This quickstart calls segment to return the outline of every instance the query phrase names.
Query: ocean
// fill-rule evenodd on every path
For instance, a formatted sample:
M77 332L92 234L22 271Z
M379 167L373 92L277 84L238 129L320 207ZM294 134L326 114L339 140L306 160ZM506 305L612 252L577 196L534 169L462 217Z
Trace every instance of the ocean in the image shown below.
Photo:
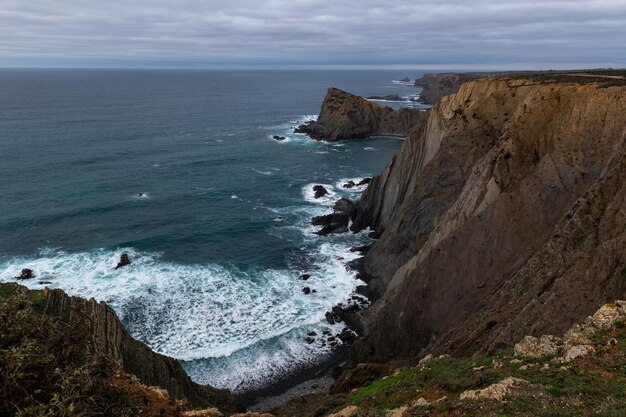
M396 80L420 75L401 71L238 71L103 70L0 70L0 282L14 281L23 267L35 270L36 278L19 282L31 288L61 288L70 294L105 301L114 308L130 333L156 351L180 359L193 380L242 393L263 388L270 381L324 361L336 350L318 339L310 344L305 341L308 332L339 334L343 325L328 326L323 315L336 304L349 301L360 283L344 264L357 256L349 247L368 242L367 233L319 237L309 223L310 217L328 212L338 197L357 199L363 187L345 189L341 184L378 174L403 142L396 138L374 138L337 143L318 142L293 132L291 128L316 117L327 87L334 86L362 96L398 94L408 99L402 103L385 103L394 106L412 106L420 88ZM319 200L313 199L312 186L322 183L331 193ZM131 266L114 269L122 253L130 254ZM304 273L312 275L306 283L298 278ZM275 135L287 137L281 142L271 139ZM304 285L316 290L304 295Z

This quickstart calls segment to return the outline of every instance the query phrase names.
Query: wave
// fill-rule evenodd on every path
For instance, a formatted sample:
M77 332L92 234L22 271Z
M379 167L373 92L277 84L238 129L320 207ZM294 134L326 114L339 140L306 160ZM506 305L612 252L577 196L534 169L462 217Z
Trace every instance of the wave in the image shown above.
M308 270L274 269L244 271L215 264L187 265L163 261L159 254L138 251L132 248L106 249L77 253L47 250L35 257L12 258L0 264L0 281L12 281L25 266L36 271L37 278L20 282L36 290L44 287L61 288L69 294L106 301L114 308L131 334L158 352L186 361L205 360L199 365L187 364L194 379L233 389L241 389L262 384L277 373L319 360L329 354L329 349L316 344L309 345L303 340L307 332L316 329L323 332L324 313L351 296L359 282L343 263L357 257L342 244L324 243L311 253L312 264ZM115 271L116 262L125 251L134 262L128 267ZM304 273L312 275L306 284L297 278ZM305 285L315 289L315 293L305 295L302 290ZM332 326L333 335L343 329L339 326ZM245 371L249 365L254 371L254 376ZM225 363L234 372L224 372ZM267 344L277 345L268 351ZM39 284L43 279L51 284ZM228 359L235 354L237 361ZM206 374L208 367L214 370Z

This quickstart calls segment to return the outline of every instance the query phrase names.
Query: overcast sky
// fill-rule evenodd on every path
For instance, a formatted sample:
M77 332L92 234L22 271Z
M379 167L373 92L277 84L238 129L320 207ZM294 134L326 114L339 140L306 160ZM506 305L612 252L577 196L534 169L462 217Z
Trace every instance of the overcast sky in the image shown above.
M266 1L214 0L0 0L0 67L158 67L267 66L271 67L360 66L366 67L387 66L418 68L517 68L614 67L626 65L626 0L480 0L470 1L448 0L437 1L407 0L272 0Z

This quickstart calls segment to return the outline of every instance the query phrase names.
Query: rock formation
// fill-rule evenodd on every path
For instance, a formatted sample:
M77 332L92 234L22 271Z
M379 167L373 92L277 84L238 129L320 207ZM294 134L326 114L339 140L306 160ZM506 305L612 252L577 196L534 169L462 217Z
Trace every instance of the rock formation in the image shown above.
M626 292L626 236L623 209L626 205L626 88L618 82L600 84L596 78L588 82L568 75L554 81L534 76L500 77L470 81L462 85L457 93L443 98L432 110L426 122L415 125L400 151L371 183L360 203L354 229L372 226L379 239L365 255L364 268L374 279L369 283L382 298L362 316L369 332L354 347L352 362L371 361L385 362L395 358L418 357L425 352L475 353L511 345L525 335L560 334L602 304Z
M312 138L318 140L324 140L333 142L341 140L363 138L371 136L405 136L411 128L425 118L424 112L418 110L405 108L396 110L370 102L363 98L356 96L335 88L329 88L323 103L317 120L300 126L296 129L296 133L306 133Z
M132 338L124 328L114 311L103 302L96 302L93 298L89 300L77 297L70 297L61 290L46 290L44 291L43 310L46 315L57 318L71 327L80 324L87 324L89 331L89 348L93 361L102 358L119 363L125 372L134 375L145 385L164 388L174 399L186 399L192 407L207 407L218 406L222 411L235 409L233 396L226 390L219 390L206 385L199 385L190 379L177 360L154 352L144 344Z

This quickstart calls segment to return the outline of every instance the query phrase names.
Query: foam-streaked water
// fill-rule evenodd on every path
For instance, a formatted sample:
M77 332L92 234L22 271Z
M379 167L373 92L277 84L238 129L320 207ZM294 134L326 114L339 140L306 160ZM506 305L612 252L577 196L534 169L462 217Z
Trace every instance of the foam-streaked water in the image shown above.
M324 313L337 303L348 301L358 283L344 265L356 255L346 250L354 243L367 241L365 234L317 237L308 222L312 216L327 212L338 197L357 198L363 187L344 189L342 183L378 173L402 142L394 138L379 138L335 144L314 141L292 132L291 128L315 115L328 85L363 95L399 94L408 98L419 91L410 86L391 81L407 74L387 72L51 71L0 71L0 88L4 95L0 107L0 281L11 281L24 266L34 269L38 278L23 283L35 288L56 287L73 294L107 301L116 310L131 333L157 351L181 359L193 379L240 392L260 387L268 380L324 359L331 352L318 341L310 345L303 341L308 331L329 329L336 334L343 328L324 325ZM331 193L318 201L312 197L312 185L324 184ZM133 263L130 267L113 270L122 252L130 253ZM306 295L301 290L306 284L317 292ZM306 283L297 279L305 272L312 276ZM272 135L287 136L285 142L271 140Z

